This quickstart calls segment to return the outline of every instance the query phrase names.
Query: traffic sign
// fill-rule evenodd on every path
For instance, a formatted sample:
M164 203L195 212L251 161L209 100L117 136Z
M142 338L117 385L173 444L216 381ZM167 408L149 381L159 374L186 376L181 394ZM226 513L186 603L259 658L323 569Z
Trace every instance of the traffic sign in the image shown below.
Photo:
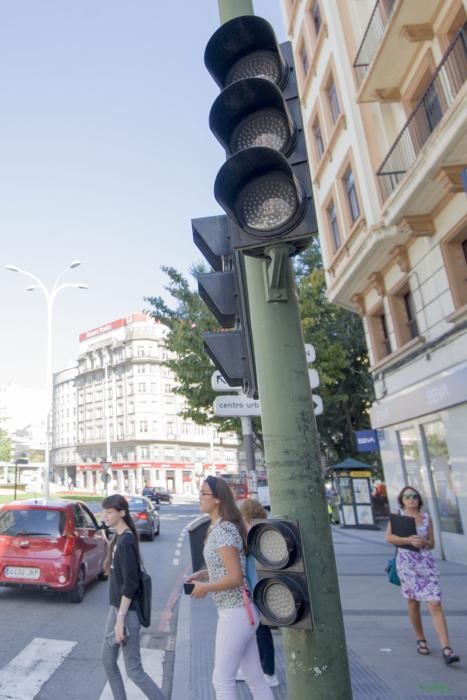
M321 415L323 412L323 403L322 398L318 395L312 394L313 403L314 407L314 412L315 416Z
M248 416L252 417L261 415L260 406L260 402L250 398L243 394L238 395L228 395L216 397L213 404L214 412L216 416L225 417L235 417Z
M306 359L309 364L314 362L316 358L316 352L314 346L311 344L305 344Z
M315 389L315 388L319 387L320 382L319 375L316 369L312 368L311 367L308 371L311 389Z
M214 391L219 392L225 392L236 391L241 392L243 388L239 387L234 387L230 385L220 371L216 370L211 377L211 386Z

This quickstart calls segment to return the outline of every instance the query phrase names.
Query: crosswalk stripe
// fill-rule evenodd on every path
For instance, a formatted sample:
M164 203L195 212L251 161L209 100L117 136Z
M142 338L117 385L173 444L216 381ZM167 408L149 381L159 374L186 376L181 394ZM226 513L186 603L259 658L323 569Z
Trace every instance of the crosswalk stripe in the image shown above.
M165 653L163 650L142 648L141 653L142 663L145 671L154 681L160 687L162 687L163 675L163 665ZM124 682L127 696L127 700L148 700L142 692L133 682L128 679L124 668L124 664L122 655L120 652L118 663ZM100 700L113 700L113 696L108 683L107 683L99 699Z
M75 646L77 642L40 638L35 638L0 671L0 699L5 700L33 700L47 680L51 677Z

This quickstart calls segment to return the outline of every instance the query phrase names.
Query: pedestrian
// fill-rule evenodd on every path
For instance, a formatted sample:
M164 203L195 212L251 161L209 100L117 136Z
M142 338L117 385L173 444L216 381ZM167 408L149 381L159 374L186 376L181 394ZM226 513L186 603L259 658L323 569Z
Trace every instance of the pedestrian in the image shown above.
M397 546L396 565L401 584L401 592L408 602L408 614L416 635L417 652L426 657L430 652L425 637L420 612L420 602L426 602L438 637L441 645L444 662L449 665L460 660L458 655L453 652L449 642L447 623L442 606L439 573L431 551L434 547L433 527L429 514L422 510L423 500L419 492L411 486L405 486L397 496L401 515L415 518L416 534L408 537L401 537L392 533L391 521L387 524L386 541ZM417 550L403 548L408 545L417 548Z
M260 658L261 666L267 682L270 687L275 687L279 686L279 682L275 674L275 654L272 633L270 627L260 622L256 631L257 642ZM246 523L247 529L249 529L253 520L260 520L268 518L267 512L258 500L249 498L242 501L239 508L242 515ZM246 572L251 591L253 591L257 579L255 559L252 554L247 554L246 565ZM245 680L242 668L237 676L237 680Z
M105 571L110 577L109 593L110 597L110 607L105 628L102 658L105 670L112 693L115 700L128 700L120 671L117 664L120 648L122 649L126 671L128 676L149 700L165 700L165 696L144 670L141 663L140 642L140 624L134 600L140 585L140 555L136 528L130 514L127 500L118 493L104 499L102 506L104 523L114 531L105 565Z
M210 516L211 522L203 552L207 568L196 572L186 579L195 583L191 596L195 598L203 598L209 593L213 593L218 615L215 648L213 683L217 700L234 700L238 697L236 689L236 673L241 665L254 700L273 700L272 692L262 672L255 632L259 623L259 613L243 593L243 588L246 572L246 527L240 511L235 504L231 489L225 480L209 475L202 484L200 495L200 510Z

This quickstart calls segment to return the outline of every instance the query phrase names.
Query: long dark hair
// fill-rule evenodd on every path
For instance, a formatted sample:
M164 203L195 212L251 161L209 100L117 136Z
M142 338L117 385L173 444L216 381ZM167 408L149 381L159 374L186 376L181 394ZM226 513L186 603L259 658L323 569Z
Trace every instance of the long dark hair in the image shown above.
M421 496L421 495L417 489L411 486L405 486L400 492L397 498L399 504L402 509L405 509L403 498L404 493L409 490L412 491L418 495L418 510L420 511L423 505L423 500Z
M213 496L219 500L219 516L224 520L232 523L237 527L243 543L244 550L246 553L247 531L244 519L239 509L236 505L232 492L227 482L221 478L210 475L206 477L205 481L213 493Z
M128 502L121 494L114 494L105 498L102 504L102 509L114 509L118 511L124 511L123 519L135 537L135 542L139 561L141 562L137 531L133 520L129 512L129 507ZM107 555L104 564L104 571L109 576L113 550L116 544L118 534L115 532L112 537Z

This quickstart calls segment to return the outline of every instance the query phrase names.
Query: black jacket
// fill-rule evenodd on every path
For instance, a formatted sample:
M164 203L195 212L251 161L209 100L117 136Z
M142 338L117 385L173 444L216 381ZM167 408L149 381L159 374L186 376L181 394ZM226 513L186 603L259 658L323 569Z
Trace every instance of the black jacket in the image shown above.
M133 599L140 586L140 568L138 556L137 544L134 534L129 530L125 530L122 534L117 536L116 543L113 550L110 577L110 585L109 590L110 604L118 608L120 605L122 594L128 598ZM130 605L130 609L135 609L134 600Z

